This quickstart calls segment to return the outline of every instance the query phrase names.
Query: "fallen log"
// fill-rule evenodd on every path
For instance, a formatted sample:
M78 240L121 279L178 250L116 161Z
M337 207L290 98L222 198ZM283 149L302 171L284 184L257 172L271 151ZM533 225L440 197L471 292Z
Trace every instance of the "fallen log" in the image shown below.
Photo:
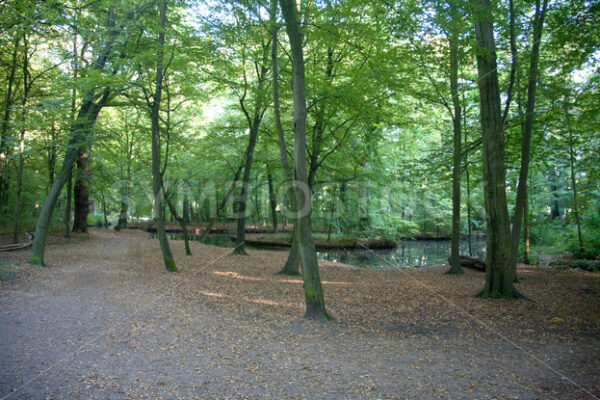
M486 267L485 265L485 261L481 259L474 257L467 256L461 255L460 258L460 263L462 267L476 270L478 271L485 272ZM450 259L449 257L448 262L450 265Z
M13 251L18 250L25 249L32 246L34 237L33 233L27 232L25 234L28 240L25 242L4 245L0 245L0 252L7 251Z

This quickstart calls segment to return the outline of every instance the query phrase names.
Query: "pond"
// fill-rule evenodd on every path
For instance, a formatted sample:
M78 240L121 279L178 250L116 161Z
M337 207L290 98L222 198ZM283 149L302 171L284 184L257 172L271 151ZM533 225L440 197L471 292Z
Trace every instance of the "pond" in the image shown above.
M317 255L320 260L334 261L361 267L380 269L393 269L411 267L420 267L444 264L448 264L447 260L450 254L451 244L450 240L407 240L405 241L399 241L397 249L389 249L385 250L379 249L342 249L322 251L318 251ZM472 241L473 256L478 257L484 257L485 241ZM468 242L461 240L461 254L468 254Z
M338 262L364 268L389 269L412 267L421 267L435 265L446 264L450 253L451 242L447 240L405 240L398 242L398 247L394 249L333 249L317 251L317 257L321 260ZM223 234L210 234L203 243L223 247L234 247L234 241L231 235ZM483 258L485 254L485 241L476 240L472 242L473 256ZM468 255L468 241L461 241L461 254ZM183 240L182 235L169 235L170 240ZM190 240L198 241L200 236L191 235ZM275 248L275 250L287 251L287 248ZM250 248L261 249L256 247L246 246Z

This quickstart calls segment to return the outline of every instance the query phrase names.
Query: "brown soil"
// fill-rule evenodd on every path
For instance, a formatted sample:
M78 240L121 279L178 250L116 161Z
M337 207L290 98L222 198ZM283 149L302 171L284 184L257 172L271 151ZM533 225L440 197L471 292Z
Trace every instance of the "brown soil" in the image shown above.
M0 254L0 262L18 264L10 268L20 271L21 278L2 283L0 291L0 396L29 399L54 398L165 398L238 398L475 399L585 399L600 395L600 274L521 266L519 288L531 301L482 300L471 297L484 284L482 273L468 271L462 276L445 276L445 267L383 271L348 268L327 263L321 270L327 307L337 320L329 325L303 320L303 292L300 278L277 275L288 254L275 251L249 251L250 256L231 256L226 249L191 243L194 256L185 257L182 242L171 242L180 274L165 272L157 242L139 230L116 232L92 229L90 236L80 235L71 239L51 238L46 255L49 269L23 266L27 251Z

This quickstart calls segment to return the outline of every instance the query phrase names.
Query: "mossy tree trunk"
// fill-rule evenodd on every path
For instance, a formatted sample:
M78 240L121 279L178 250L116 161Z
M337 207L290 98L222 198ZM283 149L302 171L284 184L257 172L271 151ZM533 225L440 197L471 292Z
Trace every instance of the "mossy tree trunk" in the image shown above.
M294 179L294 175L288 160L287 149L280 113L279 93L278 40L277 7L277 0L271 0L270 17L272 40L272 88L274 117L276 126L280 155L280 159L286 180L292 186ZM286 275L296 276L300 275L300 260L298 244L295 233L292 233L292 245L285 264L279 273ZM295 211L295 193L290 196L291 209ZM297 221L292 218L292 223L295 227Z
M522 296L514 287L512 270L509 261L510 253L510 229L506 196L504 154L504 124L502 119L500 103L500 93L498 81L493 25L491 19L492 11L488 0L472 0L476 31L478 76L478 81L480 100L480 117L483 134L483 166L484 194L486 214L487 247L486 262L486 279L484 288L477 296L495 298L499 297L510 298L517 298Z
M311 220L311 194L308 185L306 162L306 106L304 61L302 45L302 40L295 2L291 0L280 0L280 4L285 21L291 49L293 77L293 116L294 146L294 169L296 178L295 198L298 211L294 232L299 243L299 250L303 276L306 306L305 317L322 321L327 321L332 318L326 311L317 258L313 242Z
M108 100L110 93L110 89L105 89L100 99L97 103L93 101L96 96L94 91L90 91L84 100L78 114L77 120L72 129L72 134L68 144L62 167L50 189L39 215L36 227L34 240L30 260L32 264L44 265L44 249L51 216L60 193L72 170L72 168L78 157L80 149L87 139L99 113Z
M71 129L71 136L69 140L61 169L51 187L40 211L36 226L35 235L30 258L30 263L44 265L44 250L51 217L59 195L67 179L70 175L81 149L85 147L93 126L100 112L111 96L111 89L107 86L100 94L97 88L88 89L82 101L79 111ZM92 69L99 72L105 68L117 34L118 30L114 29L115 25L115 7L110 7L108 11L107 27L109 30L109 34L101 52L94 62Z
M173 272L178 272L168 241L165 230L165 226L164 209L162 203L162 181L160 153L160 134L159 117L162 92L164 47L166 18L167 7L166 0L160 0L160 29L158 35L157 45L156 78L155 91L152 104L151 113L152 137L152 166L154 205L157 227L157 235L166 269Z

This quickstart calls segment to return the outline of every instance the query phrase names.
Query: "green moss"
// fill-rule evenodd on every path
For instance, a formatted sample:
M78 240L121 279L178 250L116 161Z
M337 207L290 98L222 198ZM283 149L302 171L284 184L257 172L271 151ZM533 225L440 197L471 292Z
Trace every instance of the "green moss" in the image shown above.
M35 265L39 265L43 266L44 265L43 258L42 256L31 256L29 260L29 263Z
M314 299L316 294L314 290L310 288L305 288L305 294L308 299Z
M169 257L165 257L164 259L166 268L168 271L175 272L179 272L179 271L173 259Z

